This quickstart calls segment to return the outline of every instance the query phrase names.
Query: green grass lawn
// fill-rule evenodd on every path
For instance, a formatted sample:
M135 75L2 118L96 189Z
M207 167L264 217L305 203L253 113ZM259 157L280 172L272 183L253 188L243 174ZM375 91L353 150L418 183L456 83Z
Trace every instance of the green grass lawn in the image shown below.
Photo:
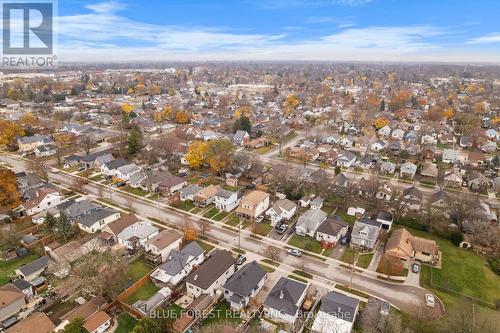
M345 249L342 255L341 260L341 261L351 264L354 262L355 255L355 251L353 250L349 247L345 247Z
M269 152L274 149L275 146L273 145L269 145L255 149L255 152L259 154L265 154Z
M230 213L225 211L221 211L221 212L215 215L212 219L217 221L221 221L222 220L230 214Z
M137 188L127 187L126 191L135 195L141 196L144 197L148 195L150 193L139 188Z
M146 275L153 270L152 269L151 267L147 265L145 261L141 259L138 259L133 262L129 264L129 270L128 274L134 283L141 279L142 277Z
M157 309L165 319L168 322L172 322L178 319L182 316L183 312L183 311L182 307L174 303L173 303L166 308Z
M103 174L98 174L98 175L88 178L93 181L97 181L97 182L103 179L104 179L102 175Z
M219 213L219 210L215 207L213 207L205 213L204 214L203 216L207 218L211 218L210 219Z
M121 312L117 317L118 325L115 331L115 333L127 333L131 332L137 323L137 319L136 319L127 313L125 312Z
M260 267L265 271L269 273L272 273L276 270L274 268L270 267L267 265L259 264Z
M329 216L332 214L335 209L335 207L333 206L328 205L324 205L321 209L323 211Z
M293 235L288 242L289 245L296 247L316 253L320 254L322 251L321 243L318 241L312 238L308 237L304 237L297 235Z
M442 269L432 268L425 265L422 266L421 280L426 286L430 285L430 275L432 270L433 284L450 289L462 294L480 299L492 304L496 299L500 299L500 277L491 270L486 260L470 251L465 250L453 245L450 241L427 233L414 230L409 230L412 234L436 240L442 252Z
M196 214L197 214L202 211L202 208L196 207L191 211L191 213Z
M327 250L326 248L322 254L327 257L330 257L334 249L335 248L327 248Z
M185 211L189 211L193 209L194 208L194 204L190 201L178 201L173 204L173 206L176 208L181 209Z
M237 226L240 222L239 218L233 212L227 219L225 223L231 226Z
M255 227L256 229L254 230L256 234L262 236L267 236L273 228L269 223L260 222L262 223L258 223ZM252 227L251 225L250 227Z
M336 214L341 217L343 221L347 223L351 226L353 226L355 221L358 219L354 216L347 215L347 213L342 211L337 211L337 213Z
M214 246L211 245L202 241L199 240L195 241L199 244L202 249L206 251L206 253L210 252L213 248L214 250Z
M1 286L9 282L9 276L13 274L15 270L23 265L28 263L36 259L38 255L32 254L22 258L18 258L12 259L8 261L0 261L0 286Z
M239 324L242 320L238 312L231 310L230 305L226 301L222 301L215 306L210 314L201 322L201 326L208 326L212 324L221 323L232 323Z
M372 259L374 254L372 253L368 253L370 254L360 254L358 258L357 263L356 265L363 268L367 268L369 265Z
M160 288L159 288L150 281L147 282L149 283L147 283L142 286L128 297L126 301L127 304L131 305L135 303L136 301L141 300L146 300L148 299L156 293Z

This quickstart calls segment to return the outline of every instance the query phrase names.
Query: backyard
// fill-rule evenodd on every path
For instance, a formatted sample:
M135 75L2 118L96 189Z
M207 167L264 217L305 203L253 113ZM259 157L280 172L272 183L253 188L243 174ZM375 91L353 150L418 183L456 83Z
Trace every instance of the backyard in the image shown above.
M239 324L242 320L240 317L238 312L231 310L230 305L226 301L222 301L216 305L213 309L201 323L201 326L207 326L212 324L221 323L232 323Z
M136 301L141 300L147 300L157 292L160 288L159 288L150 281L149 281L139 288L126 299L126 303L130 305L134 304Z
M139 280L153 270L152 269L149 265L148 267L147 263L141 258L136 260L129 264L129 268L128 275L131 279L133 284Z
M115 333L127 333L131 332L137 323L137 319L136 319L127 313L125 312L121 312L117 317L118 325L115 331Z
M15 270L23 265L28 263L36 259L38 257L34 254L27 256L23 258L16 258L6 261L0 261L0 286L5 284L9 282L10 278L9 277L13 274Z

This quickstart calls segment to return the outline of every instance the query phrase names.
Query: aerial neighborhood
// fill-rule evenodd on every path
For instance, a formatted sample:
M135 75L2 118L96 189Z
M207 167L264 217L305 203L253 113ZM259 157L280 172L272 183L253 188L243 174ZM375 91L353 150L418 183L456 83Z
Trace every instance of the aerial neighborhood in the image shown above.
M323 333L373 332L495 332L500 302L499 219L500 73L497 68L470 67L465 72L457 65L395 65L285 64L181 64L142 69L109 67L63 67L54 72L2 73L0 96L0 332L91 332L300 332ZM453 326L474 308L482 326L470 330Z

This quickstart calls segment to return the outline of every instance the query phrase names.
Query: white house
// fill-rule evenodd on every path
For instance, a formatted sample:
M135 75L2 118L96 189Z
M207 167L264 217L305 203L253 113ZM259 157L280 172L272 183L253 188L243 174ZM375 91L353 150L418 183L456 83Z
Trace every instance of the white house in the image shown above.
M183 279L196 267L202 264L205 258L203 249L196 242L192 242L185 245L181 250L174 249L170 252L165 262L158 267L151 275L151 279L155 284L176 286Z
M192 184L180 190L179 193L180 201L185 201L187 200L192 201L194 200L194 196L203 189L201 186L194 184Z
M216 208L221 211L230 212L236 208L239 204L241 200L240 195L239 197L239 192L235 191L231 191L223 189L220 189L215 195L215 200L214 200Z
M122 180L127 181L135 174L141 171L141 168L134 163L129 164L116 168L113 174L113 175L118 178Z
M335 246L341 238L347 234L348 228L348 224L343 221L337 214L334 217L328 218L321 224L317 230L316 235L316 239L320 242L325 243L330 246Z
M37 146L34 150L35 156L38 157L44 157L54 155L56 154L56 146L51 144L49 144L45 145Z
M36 190L31 198L20 206L25 209L28 216L34 215L47 210L52 207L59 205L64 198L58 191L53 188L47 187L43 187Z
M296 232L298 235L305 236L315 237L316 232L319 227L327 218L327 214L321 210L317 209L309 209L300 216L296 224Z
M356 156L354 153L350 152L346 152L339 157L337 159L337 164L342 167L348 168L352 166L356 161Z
M279 223L283 220L288 220L292 218L296 212L298 206L293 202L287 199L280 199L275 202L271 208L267 210L265 214L270 220L272 227Z
M149 221L138 221L124 229L117 235L118 243L123 245L130 249L135 249L140 247L144 247L145 243L150 239L154 237L159 234L159 229L151 224Z
M203 263L198 269L192 272L186 279L186 285L187 295L196 298L203 294L207 294L213 297L216 296L222 292L222 288L228 280L236 271L235 264L236 260L231 256L230 252L223 250L219 250L211 254L210 258Z
M370 148L371 150L376 152L380 151L384 149L386 145L385 144L382 140L378 140L370 146Z
M88 233L94 233L100 230L110 223L120 218L120 213L114 210L107 208L103 208L92 211L90 214L85 215L78 219L78 227L82 230Z
M239 310L250 305L250 299L257 295L265 284L267 273L256 261L247 264L239 270L228 280L224 286L224 299L230 304L232 309Z
M242 198L239 206L236 211L236 214L241 217L250 219L254 219L264 213L269 207L269 199L270 195L266 192L255 190L246 196Z

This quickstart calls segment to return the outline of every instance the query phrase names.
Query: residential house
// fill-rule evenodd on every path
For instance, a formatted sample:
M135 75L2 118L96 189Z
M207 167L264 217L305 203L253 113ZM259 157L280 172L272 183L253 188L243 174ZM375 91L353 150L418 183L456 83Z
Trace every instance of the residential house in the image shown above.
M370 146L370 149L375 152L378 152L384 149L385 149L386 145L384 141L380 140L378 140Z
M108 208L103 208L90 212L92 213L82 216L77 222L80 229L88 233L94 233L98 231L103 229L106 225L120 218L120 214L118 211Z
M454 168L444 174L444 184L446 187L459 188L462 186L463 179L462 175L458 169Z
M337 187L347 187L347 186L349 182L349 178L345 173L341 172L334 177L334 185Z
M49 257L45 255L38 258L20 267L15 270L15 276L21 279L23 279L29 282L33 281L42 275L44 271L48 268L49 262Z
M430 240L416 236L414 236L404 227L393 232L389 238L385 247L385 254L400 261L405 268L408 268L412 259L414 259L434 265L438 264L441 259L441 254L439 250L439 247L434 240Z
M340 144L343 148L348 149L354 146L354 140L352 136L351 135L347 135L347 136L343 138L340 140Z
M238 310L250 306L250 299L256 296L264 286L267 277L267 273L255 260L245 265L239 270L227 281L223 287L224 289L224 298L230 305L232 309Z
M172 291L169 287L162 287L162 288L152 295L152 296L145 300L141 299L132 304L132 307L137 310L142 314L148 317L152 311L153 311L164 303L171 297Z
M420 209L421 204L423 195L421 191L414 186L406 188L403 192L402 197L401 204L405 206L409 209L415 211L419 209Z
M376 199L381 200L386 202L390 202L391 201L394 194L394 190L392 185L388 182L385 182L379 186L375 195Z
M171 250L165 262L158 267L151 275L151 279L155 284L175 286L189 274L196 267L202 264L205 258L204 254L205 252L198 244L197 242L190 242L180 249L181 250L175 249Z
M27 136L17 139L18 148L21 153L24 154L30 153L34 151L34 149L40 146L54 143L52 139L48 136L44 135L36 135L32 136Z
M323 206L325 199L323 197L317 196L310 202L310 205L311 209L321 209Z
M101 152L92 153L78 158L79 163L86 169L93 168L100 169L102 165L111 161L115 159L114 158L112 154L107 151L99 151Z
M169 229L165 229L152 238L146 241L145 246L145 258L150 262L157 265L166 261L170 252L175 249L179 250L183 240L183 235L178 231Z
M110 177L115 176L115 171L119 168L123 166L127 165L127 162L122 159L115 159L110 161L102 164L100 169L102 174L103 174Z
M482 166L485 162L485 157L484 153L477 151L472 151L468 152L468 159L467 157L468 164L474 167L478 167Z
M179 191L186 186L187 186L187 180L184 178L179 177L175 176L172 175L158 184L157 189L160 192L166 195L171 195Z
M317 231L319 227L327 218L327 214L321 210L317 209L309 209L300 216L296 224L296 234L303 236L309 236L314 238Z
M391 133L391 128L387 125L383 126L385 127L380 128L377 132L378 135L384 137L388 137Z
M188 185L190 186L185 187L179 191L180 202L181 201L185 201L190 200L188 201L193 201L195 195L203 189L204 188L200 186L195 184Z
M140 220L133 214L127 214L120 217L120 218L106 225L101 231L100 238L106 240L107 244L112 245L118 243L118 234L128 227Z
M270 225L274 226L284 220L287 221L291 219L295 213L297 209L297 205L293 202L287 199L280 199L275 202L271 208L267 210L265 214L271 221Z
M27 332L32 333L48 333L52 332L56 327L54 324L46 314L42 312L33 312L31 315L23 319L13 326L7 329L4 333L23 333Z
M140 171L133 174L132 174L128 180L128 185L133 188L139 188L141 185L146 179L146 173L144 170L140 170Z
M391 162L382 162L380 166L380 173L385 174L383 175L390 174L394 174L396 169L396 164Z
M242 193L238 191L232 191L224 189L220 189L215 195L215 200L214 200L216 208L221 211L230 212L236 208L239 204L241 200Z
M51 156L56 154L57 147L55 145L51 144L49 144L45 145L37 146L34 150L35 156L38 157L44 157Z
M57 206L58 209L67 216L68 220L75 221L81 218L86 215L90 214L94 211L103 207L92 201L85 199L77 201L72 199L69 200L64 202Z
M129 249L134 250L144 246L148 240L154 237L159 234L159 229L151 224L149 221L138 221L131 225L126 227L117 235L118 243L123 245Z
M113 174L115 177L124 181L129 181L131 177L135 174L140 172L141 168L137 165L135 163L131 163L116 168Z
M459 143L460 147L465 148L471 148L474 144L474 139L473 137L465 136L461 136L460 139Z
M52 207L57 206L62 201L64 197L58 193L59 191L51 187L42 187L34 190L34 195L27 201L23 203L20 207L26 211L26 215L30 216L47 210Z
M242 147L243 147L248 143L250 139L250 136L247 131L239 130L234 134L232 142L236 145Z
M102 311L98 311L86 319L84 321L83 326L88 333L103 333L111 327L111 323L112 319L106 312Z
M393 222L394 224L394 219L393 214L389 213L391 212L382 211L377 214L376 221L380 223L381 223L381 228L389 231L391 229Z
M406 162L400 165L400 177L403 178L413 179L415 177L417 170L417 166L414 164L410 162Z
M392 131L391 135L392 139L398 140L399 141L403 139L405 135L405 131L401 129L396 129Z
M235 260L227 250L215 250L211 255L198 269L190 273L190 274L186 279L186 289L189 296L196 298L203 294L207 294L211 296L216 296L218 292L221 292L223 286L235 272Z
M312 333L348 333L352 332L353 328L359 308L359 300L355 298L333 291L331 291L322 297L320 306L310 331Z
M422 167L421 173L421 181L427 183L436 184L436 183L438 179L439 172L436 164L428 162L425 162Z
M459 162L459 150L453 149L445 149L443 150L442 161L443 163L447 163L454 164Z
M429 201L430 207L433 213L438 214L444 215L449 217L451 203L449 195L444 190L440 189L430 197Z
M351 247L360 248L364 248L369 250L373 250L375 248L379 235L381 228L381 223L367 218L363 218L355 222L353 229L351 233Z
M254 190L249 194L243 197L238 208L237 207L236 213L238 216L249 219L254 219L264 213L269 207L270 201L269 202L270 196L268 193L258 190Z
M166 180L167 179L173 175L167 170L158 170L153 172L149 178L145 177L141 182L139 186L142 190L147 191L155 192L158 191L159 184Z
M205 207L209 205L214 202L216 193L222 188L218 185L210 185L206 187L197 192L193 197L194 203L197 207Z
M354 164L356 161L356 156L354 153L350 152L346 152L337 158L337 165L341 166L342 167L349 168L354 165Z
M0 287L0 323L7 319L17 314L25 307L26 303L25 294L14 286L13 284L6 284Z
M293 325L299 316L299 311L306 296L308 285L295 280L284 277L281 277L276 284L275 284L264 302L264 314L269 319Z
M335 216L329 217L324 221L323 221L317 230L316 235L316 240L320 241L324 246L336 246L339 240L347 234L348 228L348 224L343 221L338 215L333 215Z
M473 191L480 192L484 192L489 186L491 181L484 174L477 172L473 172L468 178L468 187Z

